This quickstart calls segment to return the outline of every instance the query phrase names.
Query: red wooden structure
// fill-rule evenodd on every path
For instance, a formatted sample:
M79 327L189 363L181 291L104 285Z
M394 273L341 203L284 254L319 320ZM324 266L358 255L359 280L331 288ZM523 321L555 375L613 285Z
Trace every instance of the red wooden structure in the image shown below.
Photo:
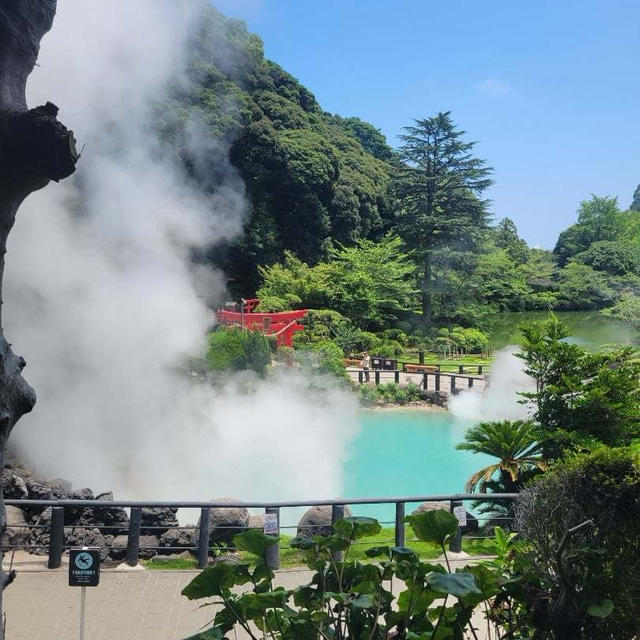
M254 311L259 303L259 299L242 300L240 305L233 305L233 309L218 310L216 314L218 321L222 324L229 326L237 326L254 331L259 331L266 335L275 335L278 346L293 347L293 338L295 333L305 328L296 321L302 318L309 312L305 309L290 311L268 313Z

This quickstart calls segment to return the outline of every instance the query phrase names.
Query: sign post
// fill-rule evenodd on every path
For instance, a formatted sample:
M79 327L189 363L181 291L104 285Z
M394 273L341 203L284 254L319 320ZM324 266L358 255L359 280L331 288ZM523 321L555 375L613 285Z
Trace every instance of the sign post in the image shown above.
M70 549L69 578L69 586L76 587L81 587L80 604L80 621L79 636L80 640L85 640L86 600L86 588L98 586L100 578L100 549L96 548L83 547L81 548Z

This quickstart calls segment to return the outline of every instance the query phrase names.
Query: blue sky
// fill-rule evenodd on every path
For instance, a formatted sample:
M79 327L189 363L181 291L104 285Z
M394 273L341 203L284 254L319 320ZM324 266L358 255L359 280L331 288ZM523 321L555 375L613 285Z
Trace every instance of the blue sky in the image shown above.
M552 249L559 232L575 220L577 205L592 193L616 195L626 208L640 179L640 80L640 2L636 0L528 0L214 0L213 4L227 15L241 18L264 40L266 56L280 64L312 90L325 110L347 116L356 115L380 128L394 147L398 144L396 137L413 118L427 117L441 110L451 110L455 122L477 143L477 154L494 167L495 184L490 193L494 217L512 216L528 243Z

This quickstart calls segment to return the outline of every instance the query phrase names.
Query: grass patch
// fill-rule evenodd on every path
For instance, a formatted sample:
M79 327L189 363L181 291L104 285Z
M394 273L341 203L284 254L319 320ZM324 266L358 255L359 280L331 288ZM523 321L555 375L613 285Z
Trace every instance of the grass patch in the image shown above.
M366 550L373 547L386 545L393 546L395 542L395 533L393 527L383 527L379 534L354 543L349 552L349 559L368 562L374 561L365 555ZM144 562L145 568L152 570L197 570L197 558L173 558L166 560L160 560L154 558ZM410 525L405 526L405 544L412 549L424 560L432 560L442 556L441 548L434 544L415 540ZM289 546L290 542L294 536L283 534L280 538L280 554L281 568L292 568L304 565L304 557L302 552ZM462 550L472 556L495 555L496 549L493 539L470 539L462 537ZM239 552L240 557L244 560L251 563L255 562L255 556L246 552Z
M144 562L145 569L156 570L192 570L197 569L197 560L194 558L172 558L165 560L158 560L157 558L153 558Z

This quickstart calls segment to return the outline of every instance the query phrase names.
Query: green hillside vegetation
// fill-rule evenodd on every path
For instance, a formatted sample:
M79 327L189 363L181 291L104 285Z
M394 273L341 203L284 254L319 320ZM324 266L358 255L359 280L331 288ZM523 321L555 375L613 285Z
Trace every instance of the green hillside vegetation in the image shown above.
M388 351L419 344L434 350L452 342L448 335L468 329L487 330L489 315L503 311L607 309L607 313L639 326L640 271L640 190L636 190L630 210L621 210L616 198L596 195L578 205L577 222L561 233L553 251L528 248L510 217L492 221L484 194L492 182L490 165L474 155L474 145L447 112L409 122L398 150L391 149L380 130L356 117L343 117L324 112L312 93L278 65L265 58L261 38L248 32L244 24L207 7L192 45L186 81L175 84L158 107L157 124L172 152L178 155L188 173L205 192L214 192L227 168L220 156L228 156L247 187L248 211L242 234L235 241L221 243L193 257L224 269L231 298L260 296L263 310L307 308L337 312L343 320L338 335L327 325L323 337L355 350L374 343ZM193 140L220 139L220 145L194 145ZM310 332L300 342L313 342Z

